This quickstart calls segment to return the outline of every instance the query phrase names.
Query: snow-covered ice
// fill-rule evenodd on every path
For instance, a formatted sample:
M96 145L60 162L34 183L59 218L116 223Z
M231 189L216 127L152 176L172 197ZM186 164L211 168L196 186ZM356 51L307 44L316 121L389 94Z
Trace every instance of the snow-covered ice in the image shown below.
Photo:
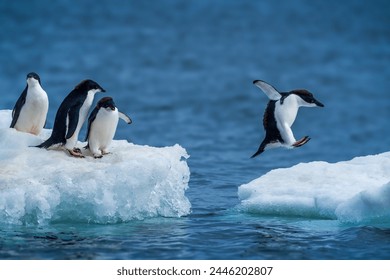
M247 212L267 215L292 216L298 216L312 218L336 219L344 223L390 223L390 151L382 154L358 157L348 161L334 163L320 162L301 163L290 168L276 169L269 172L261 177L239 187L238 194L241 201L240 208Z
M135 145L124 140L113 140L109 150L111 154L105 156L101 159L95 159L89 155L83 159L69 157L63 150L48 150L31 147L39 144L50 136L51 131L46 129L38 136L20 132L10 128L11 116L11 110L0 110L0 223L17 224L36 224L58 222L69 222L114 223L159 216L168 217L178 217L190 214L191 205L185 194L189 181L190 171L186 161L188 156L184 148L178 145L160 148L145 146ZM83 147L87 143L79 143L78 147Z

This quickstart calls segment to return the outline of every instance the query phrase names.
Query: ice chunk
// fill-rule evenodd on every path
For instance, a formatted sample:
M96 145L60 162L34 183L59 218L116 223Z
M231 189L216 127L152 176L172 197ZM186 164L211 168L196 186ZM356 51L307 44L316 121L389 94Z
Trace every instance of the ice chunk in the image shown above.
M355 158L349 161L333 163L321 162L304 163L288 168L273 170L261 177L239 187L238 194L241 201L240 208L248 212L268 215L299 216L313 218L337 219L343 222L352 223L390 222L390 152L380 154Z
M40 143L50 135L51 131L46 129L38 136L20 132L10 128L11 110L1 110L0 115L0 223L30 223L71 222L114 223L159 216L168 217L178 217L190 214L191 205L185 194L188 184L190 173L186 160L188 156L184 148L178 145L160 148L130 144L124 140L114 140L110 147L111 154L105 156L101 159L96 159L89 157L82 159L69 157L65 152L57 150L48 150L31 147ZM87 143L79 143L78 147L83 147Z

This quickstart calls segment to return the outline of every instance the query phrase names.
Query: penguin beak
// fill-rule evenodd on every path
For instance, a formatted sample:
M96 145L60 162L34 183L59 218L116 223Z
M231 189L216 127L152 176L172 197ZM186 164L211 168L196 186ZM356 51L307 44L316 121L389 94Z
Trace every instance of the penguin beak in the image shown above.
M314 100L314 103L319 107L325 107L323 106L325 105L320 102L316 100Z
M103 108L105 109L105 110L109 112L110 111L115 111L115 106L108 106Z
M38 81L34 78L35 77L30 76L28 76L26 81L28 82L26 83L30 83L35 84L33 83Z
M102 88L100 88L101 92L106 92L106 90Z

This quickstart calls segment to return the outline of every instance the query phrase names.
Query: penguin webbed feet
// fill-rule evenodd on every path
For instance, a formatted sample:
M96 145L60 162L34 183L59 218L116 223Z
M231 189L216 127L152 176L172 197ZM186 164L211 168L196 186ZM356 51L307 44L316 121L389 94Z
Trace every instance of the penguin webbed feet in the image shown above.
M93 156L95 159L99 159L103 157L105 155L111 154L112 153L103 150L103 151L100 152L102 153L94 153Z
M72 149L67 149L67 150L71 157L72 156L78 158L84 158L84 156L81 151L82 150L78 148L74 148Z
M295 148L300 147L307 143L311 138L308 136L306 136L304 137L292 144L292 147Z

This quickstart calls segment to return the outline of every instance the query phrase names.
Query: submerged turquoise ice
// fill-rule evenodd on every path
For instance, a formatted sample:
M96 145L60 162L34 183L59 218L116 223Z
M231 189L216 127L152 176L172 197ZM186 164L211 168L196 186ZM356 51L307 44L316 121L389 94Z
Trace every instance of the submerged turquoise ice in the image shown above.
M1 89L0 110L11 110L24 87L26 74L32 71L38 72L50 102L46 133L52 128L55 114L63 98L83 79L89 78L98 82L107 92L96 96L95 101L105 96L112 96L119 109L132 117L133 123L130 127L120 121L111 149L112 154L100 161L88 158L70 165L64 152L37 150L26 146L38 142L37 138L20 134L8 129L8 121L1 117L0 173L14 166L24 167L16 177L9 171L0 180L8 187L0 189L0 259L390 259L390 226L388 218L388 178L390 100L389 96L390 82L390 2L385 0L367 1L267 1L237 0L193 1L165 0L153 2L117 0L114 5L109 0L53 1L0 1L0 75ZM305 88L326 106L320 109L301 108L292 129L297 140L308 134L312 139L301 148L290 150L280 149L268 150L255 159L250 159L264 136L261 121L268 98L251 83L257 79L265 80L281 91ZM50 175L44 182L45 168L53 164L53 155L69 173ZM32 170L40 175L39 181L31 177ZM79 141L86 134L83 127Z

